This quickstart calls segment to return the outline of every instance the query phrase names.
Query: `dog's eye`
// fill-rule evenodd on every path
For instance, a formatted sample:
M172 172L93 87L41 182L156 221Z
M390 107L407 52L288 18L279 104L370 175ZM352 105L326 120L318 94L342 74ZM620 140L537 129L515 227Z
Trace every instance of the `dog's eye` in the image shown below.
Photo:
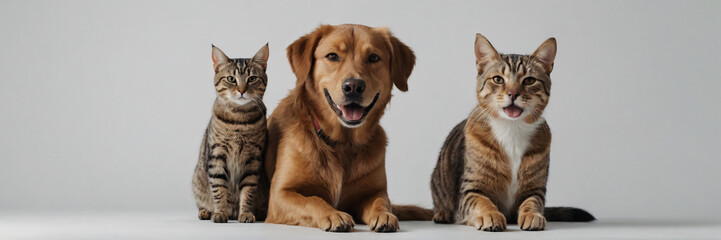
M524 79L522 83L524 85L531 85L535 83L536 81L536 79L532 77L528 77Z
M371 54L368 58L368 61L371 63L375 63L380 61L380 57L379 56L375 54Z
M234 77L230 76L228 76L227 78L226 76L226 81L230 83L236 83L236 79Z
M331 61L336 62L340 60L339 56L335 53L330 53L326 55L326 58Z
M495 76L491 79L493 79L494 83L498 84L502 84L504 83L504 79L502 77L498 76Z

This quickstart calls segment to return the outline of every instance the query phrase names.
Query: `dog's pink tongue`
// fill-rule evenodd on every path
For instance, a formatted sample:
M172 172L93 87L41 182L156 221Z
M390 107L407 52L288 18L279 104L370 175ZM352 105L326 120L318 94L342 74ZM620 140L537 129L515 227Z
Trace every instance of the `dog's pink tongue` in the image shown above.
M363 115L363 109L362 107L354 106L347 106L345 107L341 107L341 109L345 118L352 121L356 121L361 119Z
M514 105L511 105L511 106L504 108L504 111L509 117L516 118L520 116L523 110L520 108Z

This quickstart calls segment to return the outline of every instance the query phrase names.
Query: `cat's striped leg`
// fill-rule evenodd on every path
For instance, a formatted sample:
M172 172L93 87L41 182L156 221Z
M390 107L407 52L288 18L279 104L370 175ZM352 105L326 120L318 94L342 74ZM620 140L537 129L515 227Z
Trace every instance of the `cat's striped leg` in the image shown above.
M526 170L519 176L519 180L521 188L515 202L520 203L518 206L518 217L517 222L519 227L523 230L537 231L545 228L547 220L544 216L546 185L548 174L548 166L550 159L547 148L546 151L541 151L535 150L535 152L542 152L542 154L538 154L526 156L523 160L525 164L526 169L533 169L533 171Z
M196 205L198 209L198 218L201 220L209 220L211 216L213 206L212 199L210 193L209 185L206 170L204 165L196 167L196 170L194 174L192 183L194 196L196 201Z
M208 157L207 168L208 178L214 207L211 220L216 223L224 223L228 221L228 216L232 210L229 201L230 196L229 181L230 175L227 166L228 152L228 146L221 144L214 144L211 145Z
M437 163L432 174L431 181L431 186L434 208L434 215L433 220L437 223L452 223L456 222L457 211L459 202L460 184L459 178L461 177L464 164L465 144L465 137L463 131L466 125L466 119L455 126L448 136L439 154Z
M209 220L211 216L213 203L211 198L207 174L207 140L207 132L203 135L203 140L201 145L200 152L197 165L193 175L192 188L196 202L196 205L198 209L198 218L201 220Z
M239 206L240 204L238 219L239 222L246 223L251 223L255 222L254 209L255 211L255 205L258 204L256 200L257 196L258 188L257 183L252 185L246 185L241 188Z
M473 226L480 230L497 232L506 230L506 218L498 209L496 205L487 197L475 191L464 191L463 195L461 199L459 212L462 212L464 216L463 221L467 225Z
M544 202L542 198L538 195L533 195L525 199L521 204L519 208L518 217L518 226L523 230L536 231L545 229L546 223L546 219L543 215L544 206Z
M466 157L466 165L461 180L461 194L458 213L462 215L463 223L473 226L480 230L497 232L506 230L507 221L504 215L499 210L493 199L500 193L499 188L495 187L501 185L503 181L503 173L497 169L497 166L492 165L483 159ZM475 156L482 156L480 153ZM472 161L469 159L475 159L476 161Z
M455 212L457 209L459 191L458 180L459 176L452 171L447 170L449 165L453 163L448 163L446 159L440 157L439 161L432 174L431 183L432 196L434 207L434 212L433 221L436 223L455 223Z
M256 209L260 203L258 199L259 197L259 186L261 175L261 167L262 163L258 157L246 159L244 172L239 185L240 196L239 199L239 210L238 221L244 223L250 223L255 222L256 217L255 216Z

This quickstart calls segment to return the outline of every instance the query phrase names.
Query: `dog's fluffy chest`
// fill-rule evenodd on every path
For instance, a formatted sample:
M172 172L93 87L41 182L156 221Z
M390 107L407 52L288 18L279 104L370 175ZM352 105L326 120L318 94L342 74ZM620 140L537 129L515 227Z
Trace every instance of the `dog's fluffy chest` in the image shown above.
M507 157L511 180L506 187L507 191L503 201L504 205L502 211L508 212L514 203L516 193L519 188L518 183L518 173L523 156L538 126L546 120L541 118L534 123L528 124L521 120L491 119L490 123L493 134L495 138L504 150Z

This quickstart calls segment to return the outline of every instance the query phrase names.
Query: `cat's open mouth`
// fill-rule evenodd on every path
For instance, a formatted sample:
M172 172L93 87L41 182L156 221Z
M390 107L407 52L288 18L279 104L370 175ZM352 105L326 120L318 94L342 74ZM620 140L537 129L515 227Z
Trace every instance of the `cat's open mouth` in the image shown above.
M523 110L523 109L519 107L512 103L508 106L503 108L504 111L508 116L512 118L516 118L520 116L522 114Z
M366 107L362 106L359 102L353 101L344 105L339 106L335 104L330 95L327 89L324 89L325 96L331 108L338 116L343 123L349 127L355 127L360 125L364 120L368 113L374 106L376 102L379 97L379 92L375 95L372 102Z

